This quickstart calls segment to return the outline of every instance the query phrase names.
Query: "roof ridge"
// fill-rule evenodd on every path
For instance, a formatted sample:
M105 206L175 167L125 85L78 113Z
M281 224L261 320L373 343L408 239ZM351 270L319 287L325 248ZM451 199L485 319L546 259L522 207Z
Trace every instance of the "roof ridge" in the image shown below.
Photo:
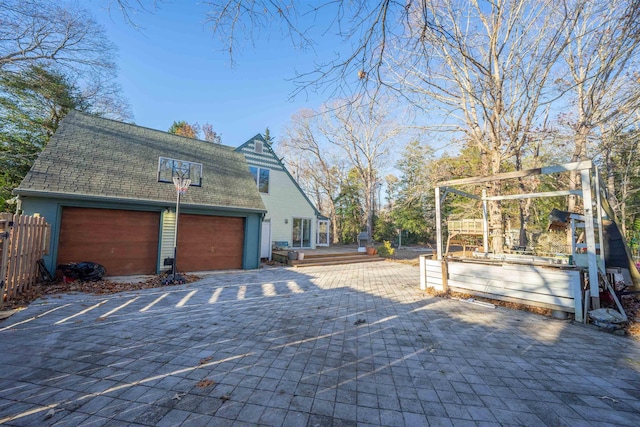
M68 115L72 113L78 114L89 118L107 121L120 125L124 125L137 128L159 133L167 135L171 135L171 137L179 138L191 142L196 141L200 143L209 144L214 146L223 147L224 149L228 149L235 150L235 148L221 143L215 143L204 140L197 138L193 138L171 133L170 132L152 128L147 126L139 125L134 123L126 122L79 111L74 109L69 111Z

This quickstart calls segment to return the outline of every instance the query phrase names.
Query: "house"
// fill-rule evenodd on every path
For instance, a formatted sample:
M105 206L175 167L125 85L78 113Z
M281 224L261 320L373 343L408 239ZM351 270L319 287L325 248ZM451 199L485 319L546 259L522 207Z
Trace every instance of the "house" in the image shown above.
M329 222L327 218L321 215L288 171L269 143L258 133L235 150L244 155L267 212L262 224L261 258L266 258L270 257L272 247L286 247L296 249L312 249L318 246L329 246Z
M172 178L179 174L189 177L192 182L180 200L177 248L177 270L189 272L222 269L253 269L259 267L261 226L266 210L243 155L232 148L72 111L62 121L57 131L15 192L19 197L21 210L26 214L40 213L52 226L49 253L45 260L46 267L53 272L57 265L71 262L92 261L105 265L108 275L152 274L168 268L173 255L176 214L176 192Z

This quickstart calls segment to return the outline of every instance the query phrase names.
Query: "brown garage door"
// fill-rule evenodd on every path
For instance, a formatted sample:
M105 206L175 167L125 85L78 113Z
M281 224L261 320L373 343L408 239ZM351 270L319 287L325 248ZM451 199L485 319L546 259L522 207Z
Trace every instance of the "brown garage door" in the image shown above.
M188 272L214 270L242 268L242 264L244 233L244 218L180 214L179 224L177 266L179 271L184 271Z
M109 275L155 274L157 266L159 226L161 215L157 212L148 212L85 208L63 207L58 254L58 264L63 264L71 262L90 261L104 265Z

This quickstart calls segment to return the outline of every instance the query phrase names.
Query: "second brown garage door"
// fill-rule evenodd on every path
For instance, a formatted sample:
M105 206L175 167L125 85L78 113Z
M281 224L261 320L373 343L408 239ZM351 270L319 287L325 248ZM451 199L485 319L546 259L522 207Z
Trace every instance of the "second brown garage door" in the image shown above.
M242 268L244 233L244 218L180 214L178 238L178 253L177 266L179 271L191 272L212 270L235 269Z
M160 217L158 212L149 212L86 208L67 207L63 208L57 261L59 264L87 261L99 263L105 267L109 276L118 275L149 274L155 274L157 266L158 244Z

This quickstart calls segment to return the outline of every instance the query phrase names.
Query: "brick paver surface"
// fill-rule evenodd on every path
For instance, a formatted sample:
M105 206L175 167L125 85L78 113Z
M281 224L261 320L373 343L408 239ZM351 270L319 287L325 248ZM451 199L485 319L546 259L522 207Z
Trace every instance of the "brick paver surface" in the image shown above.
M418 268L400 264L383 262L299 269L276 268L213 275L190 285L102 296L68 295L40 300L0 324L0 425L99 426L103 425L212 426L365 426L508 425L541 426L640 426L640 344L636 341L567 322L503 308L488 308L448 299L431 297L418 289Z

